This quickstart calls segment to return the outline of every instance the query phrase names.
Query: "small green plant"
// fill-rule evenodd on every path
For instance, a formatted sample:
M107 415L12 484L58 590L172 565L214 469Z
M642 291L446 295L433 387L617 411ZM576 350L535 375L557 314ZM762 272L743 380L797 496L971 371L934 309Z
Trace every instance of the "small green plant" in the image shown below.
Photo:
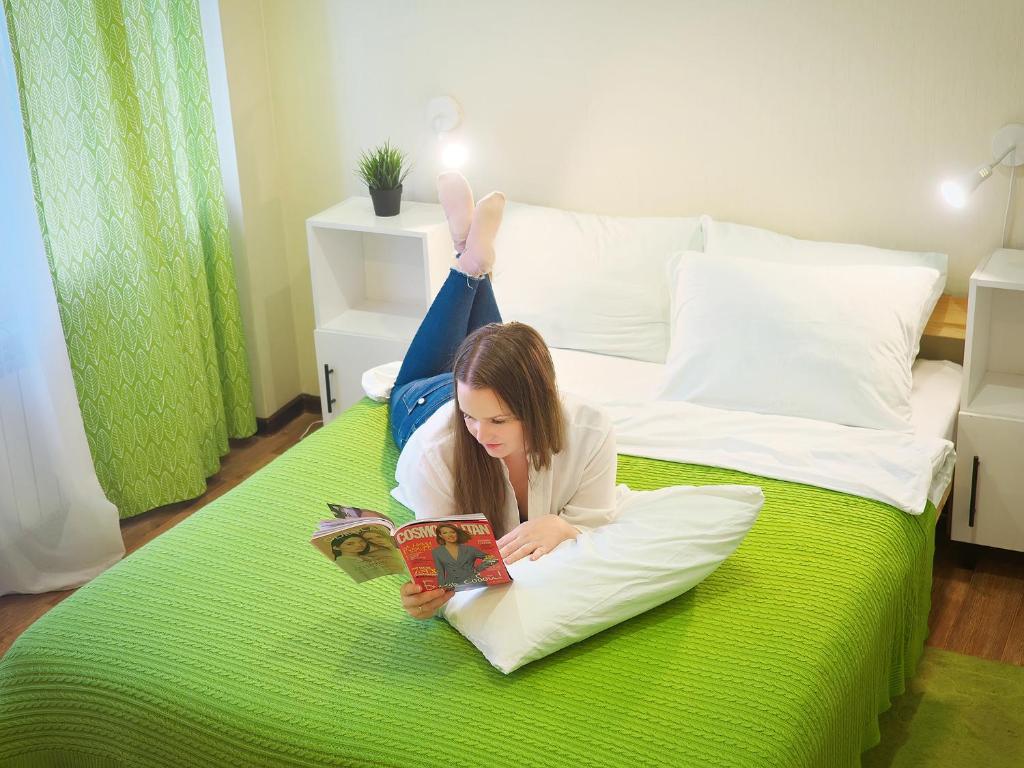
M411 166L405 153L390 144L390 140L385 142L371 150L364 150L359 157L357 174L366 184L370 190L385 190L398 188L411 170Z

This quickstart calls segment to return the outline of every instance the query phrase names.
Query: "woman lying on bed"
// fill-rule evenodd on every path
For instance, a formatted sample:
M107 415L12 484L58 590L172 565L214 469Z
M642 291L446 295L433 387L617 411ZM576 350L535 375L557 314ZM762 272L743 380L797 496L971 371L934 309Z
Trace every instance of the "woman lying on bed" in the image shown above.
M596 527L610 520L615 508L616 449L608 415L592 405L558 396L552 360L543 339L533 328L517 322L502 323L489 276L495 260L494 243L506 200L500 192L487 195L474 207L469 183L458 173L443 173L438 180L439 197L450 227L458 266L452 269L423 320L404 359L390 398L390 426L400 452L393 495L421 518L484 512L499 537L498 545L507 564L527 556L537 559L583 529ZM428 619L455 594L440 589L426 592L410 581L401 588L402 607L414 618Z

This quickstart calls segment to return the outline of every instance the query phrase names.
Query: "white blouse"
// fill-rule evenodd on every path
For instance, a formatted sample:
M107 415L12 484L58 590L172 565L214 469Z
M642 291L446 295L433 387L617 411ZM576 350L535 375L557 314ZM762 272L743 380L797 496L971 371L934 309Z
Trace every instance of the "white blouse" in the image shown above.
M548 468L537 470L528 461L528 519L550 514L560 515L579 530L594 528L609 522L615 514L616 445L610 419L602 409L564 393L561 398L565 416L567 439L562 451L554 455ZM440 408L412 434L401 453L396 470L397 487L392 490L393 497L412 510L418 519L456 514L453 490L453 473L454 435L450 426L455 403L453 399ZM501 461L506 489L504 506L496 534L500 537L518 525L520 520L515 494L505 464Z

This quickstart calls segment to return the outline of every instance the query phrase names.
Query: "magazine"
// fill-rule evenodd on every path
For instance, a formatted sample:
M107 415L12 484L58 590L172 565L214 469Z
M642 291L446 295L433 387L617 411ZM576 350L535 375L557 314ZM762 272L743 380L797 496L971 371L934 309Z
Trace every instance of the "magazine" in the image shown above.
M399 526L383 514L360 508L328 504L336 518L322 521L311 539L312 544L359 583L382 576L407 572L426 591L440 587L456 591L505 584L512 582L498 548L491 524L483 514L443 517L418 520Z

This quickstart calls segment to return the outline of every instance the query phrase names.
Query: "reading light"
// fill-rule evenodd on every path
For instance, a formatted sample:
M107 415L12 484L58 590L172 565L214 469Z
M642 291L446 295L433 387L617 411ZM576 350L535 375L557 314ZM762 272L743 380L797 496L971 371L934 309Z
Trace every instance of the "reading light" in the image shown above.
M966 207L969 197L980 184L991 177L996 166L1002 164L1011 167L1010 189L1012 194L1013 174L1016 166L1024 164L1024 124L1008 124L997 131L992 140L993 161L989 164L980 166L974 171L961 177L943 181L940 187L941 194L948 204L958 209Z
M940 188L944 198L948 204L955 208L961 209L966 207L970 196L979 185L991 175L992 166L981 166L977 171L959 179L952 179L944 181Z
M457 169L463 166L468 156L468 151L463 143L456 141L447 140L441 154L441 158L443 166L449 169Z
M460 125L462 118L462 110L457 101L451 96L432 97L427 106L427 117L429 125L435 134L441 147L441 163L446 168L459 168L464 164L468 156L466 145L451 134Z
M965 176L944 181L940 186L941 194L948 204L959 209L966 207L969 197L980 184L992 176L994 168L1000 164L1010 167L1010 176L1006 208L1004 216L1002 240L1003 248L1007 247L1007 237L1013 197L1015 172L1016 166L1024 164L1024 124L1006 124L994 134L991 145L993 160L990 164L980 166L973 172Z

